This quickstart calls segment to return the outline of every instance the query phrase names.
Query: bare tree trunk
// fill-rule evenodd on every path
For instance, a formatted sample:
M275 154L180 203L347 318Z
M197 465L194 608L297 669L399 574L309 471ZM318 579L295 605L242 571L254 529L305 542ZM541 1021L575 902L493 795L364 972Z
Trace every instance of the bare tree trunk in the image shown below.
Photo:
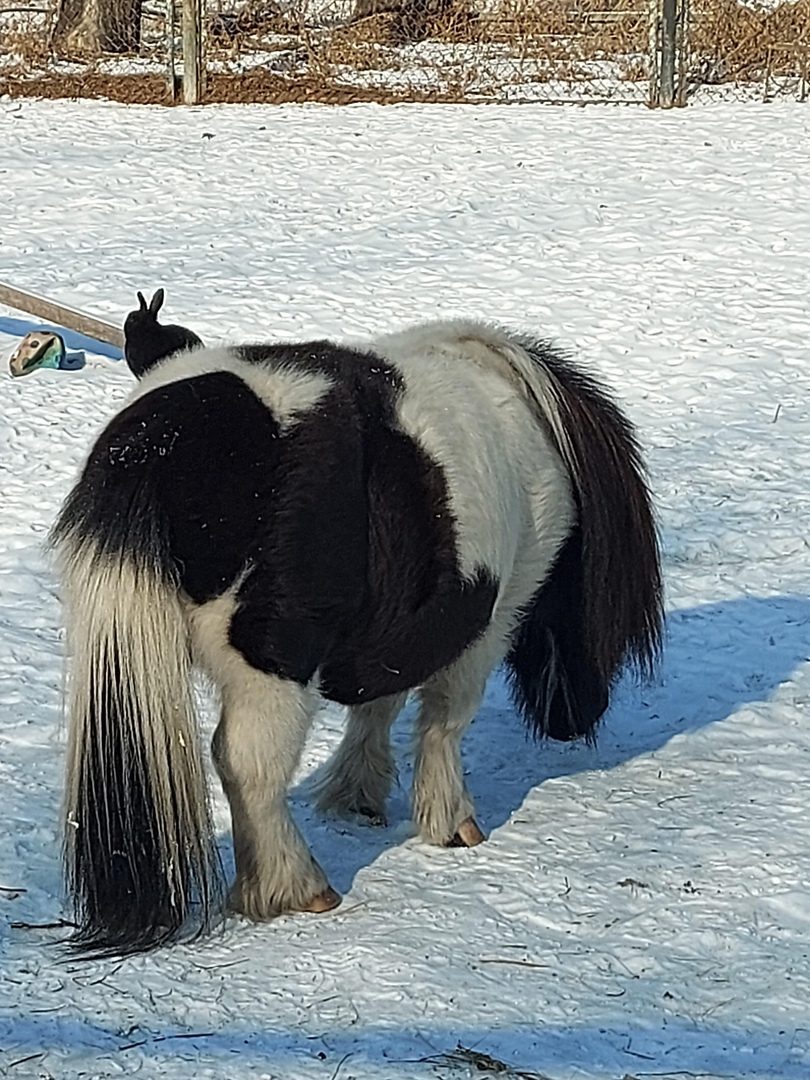
M103 53L126 53L138 51L140 43L141 0L60 0L59 12L53 36L54 48L68 52L96 55Z

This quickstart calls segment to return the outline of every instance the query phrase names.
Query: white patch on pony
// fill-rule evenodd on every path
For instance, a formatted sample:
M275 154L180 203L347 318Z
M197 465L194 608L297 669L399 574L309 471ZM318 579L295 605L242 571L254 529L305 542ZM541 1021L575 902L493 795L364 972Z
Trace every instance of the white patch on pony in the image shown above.
M303 372L282 363L277 365L245 361L239 357L237 351L228 347L205 347L199 349L173 354L148 371L133 392L130 401L134 401L153 390L172 383L209 373L228 372L240 378L271 412L283 431L294 424L298 416L312 410L334 385L327 377L318 373Z
M299 762L309 728L320 699L314 689L260 671L250 665L228 639L230 623L236 608L238 585L216 599L199 606L188 603L187 614L195 662L206 672L218 691L223 712L213 740L213 756L231 807L237 874L230 896L231 908L258 922L287 911L310 909L313 901L329 889L327 878L312 857L291 816L286 803L287 790Z
M370 346L401 373L406 387L397 407L403 428L445 472L450 506L455 522L461 571L470 578L480 566L488 567L501 583L499 607L507 594L518 606L528 601L545 578L574 523L575 511L571 480L548 427L556 430L554 390L514 336L483 324L467 322L443 322L418 326L376 339ZM542 418L526 389L529 378L536 397L541 397Z

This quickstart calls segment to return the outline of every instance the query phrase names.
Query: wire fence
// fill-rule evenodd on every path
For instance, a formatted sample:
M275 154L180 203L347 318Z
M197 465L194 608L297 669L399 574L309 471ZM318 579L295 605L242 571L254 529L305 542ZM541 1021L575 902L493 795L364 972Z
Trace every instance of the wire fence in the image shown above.
M810 0L791 2L754 2L742 3L737 0L691 0L687 30L689 59L687 97L711 95L729 98L753 96L768 100L781 95L807 100L810 89Z
M615 101L661 105L682 104L701 96L807 99L810 87L810 0L451 0L27 0L0 0L0 94L55 96L103 96L126 101L502 101Z

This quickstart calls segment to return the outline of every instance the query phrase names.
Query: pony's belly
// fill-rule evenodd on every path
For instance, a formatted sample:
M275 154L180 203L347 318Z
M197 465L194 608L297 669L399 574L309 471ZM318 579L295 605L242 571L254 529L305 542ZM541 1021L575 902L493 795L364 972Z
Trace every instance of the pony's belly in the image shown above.
M337 672L328 665L319 674L320 678L319 689L321 696L330 701L347 706L354 706L414 689L420 684L414 684L399 671L379 671L370 678L361 678L360 673L353 675L345 671Z
M451 581L445 581L415 612L383 611L378 607L365 625L360 625L335 647L319 670L319 690L324 697L345 705L355 705L418 687L437 672L453 663L489 627L500 583L487 571L481 568L472 581L456 577Z

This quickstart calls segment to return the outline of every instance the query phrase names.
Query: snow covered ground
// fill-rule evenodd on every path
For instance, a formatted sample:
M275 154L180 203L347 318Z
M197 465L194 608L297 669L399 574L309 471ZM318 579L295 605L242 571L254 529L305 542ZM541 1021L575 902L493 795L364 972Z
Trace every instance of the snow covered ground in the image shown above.
M0 278L120 322L140 289L167 288L166 314L212 341L359 334L437 315L481 316L542 332L569 347L609 381L642 431L661 517L670 618L665 662L655 686L621 685L596 747L528 744L497 678L464 744L470 785L491 840L475 850L433 850L413 837L408 820L408 716L395 731L401 776L386 831L318 818L307 801L308 782L339 741L341 710L327 707L313 733L293 796L294 810L345 903L334 915L284 918L263 927L232 920L210 940L123 962L76 963L59 952L60 884L58 817L65 738L60 725L61 616L41 542L91 440L133 385L121 362L97 354L80 372L40 372L12 382L4 358L36 320L0 309L0 887L0 1075L7 1077L331 1080L451 1078L542 1074L557 1080L692 1076L804 1080L810 1075L810 335L810 109L794 103L701 106L666 114L612 107L228 107L173 111L95 103L2 101L0 116ZM225 861L230 861L227 807L214 786Z

